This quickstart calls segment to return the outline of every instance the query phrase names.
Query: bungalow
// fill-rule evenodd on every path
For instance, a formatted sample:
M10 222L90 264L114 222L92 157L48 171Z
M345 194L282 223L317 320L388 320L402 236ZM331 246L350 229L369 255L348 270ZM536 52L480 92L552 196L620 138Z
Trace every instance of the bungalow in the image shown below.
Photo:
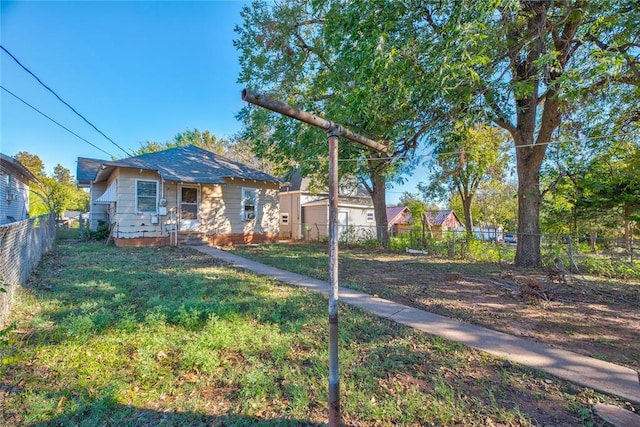
M23 220L29 218L29 184L40 182L28 169L15 159L0 152L0 225Z
M290 239L302 239L321 240L329 235L329 198L327 190L313 191L310 178L302 177L300 169L296 168L280 180L285 181L280 188L280 237ZM338 230L341 235L351 229L361 232L371 232L375 237L375 220L373 203L366 191L352 180L343 179L339 185L338 206Z
M204 242L219 245L270 241L277 239L279 214L278 197L279 181L272 176L227 158L190 145L113 161L84 158L79 158L77 176L79 186L89 187L91 204L89 222L90 229L96 230L100 221L112 226L111 235L118 246L162 245L176 244L179 236L196 236Z

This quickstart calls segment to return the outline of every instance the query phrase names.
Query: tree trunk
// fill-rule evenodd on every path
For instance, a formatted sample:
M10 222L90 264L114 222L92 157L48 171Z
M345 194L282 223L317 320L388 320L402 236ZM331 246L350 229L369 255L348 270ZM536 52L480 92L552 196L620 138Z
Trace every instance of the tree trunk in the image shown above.
M544 152L538 147L521 147L516 150L518 177L518 237L515 261L515 265L522 267L540 267L541 261L540 242L541 238L539 220L539 216L541 197L539 186L539 172Z
M374 214L376 226L376 237L383 247L387 248L389 244L388 221L386 211L386 180L384 174L379 170L383 168L370 168L370 178L372 185L370 189L370 195L372 199L374 208Z
M465 219L465 228L468 235L473 235L473 221L471 211L472 200L472 196L467 196L466 198L462 198L462 201Z

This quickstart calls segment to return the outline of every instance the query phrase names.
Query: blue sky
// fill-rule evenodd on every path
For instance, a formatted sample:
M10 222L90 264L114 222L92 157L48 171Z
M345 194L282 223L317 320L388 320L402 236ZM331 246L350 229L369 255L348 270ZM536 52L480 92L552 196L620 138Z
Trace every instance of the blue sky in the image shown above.
M150 2L135 1L110 2L4 1L0 2L0 39L2 45L63 99L126 151L136 150L145 140L166 141L186 129L208 130L220 137L230 136L242 129L235 117L243 104L240 97L242 86L236 82L239 73L238 54L233 45L234 27L241 24L240 9L249 3L244 1ZM127 154L97 132L58 100L4 52L0 52L1 85L66 127L100 148L95 148L58 126L6 92L0 89L0 151L11 156L23 150L38 155L44 162L49 174L57 163L76 173L76 157L109 158L106 153L120 158ZM387 199L389 203L394 203L403 191L415 191L415 178L406 185L390 190Z

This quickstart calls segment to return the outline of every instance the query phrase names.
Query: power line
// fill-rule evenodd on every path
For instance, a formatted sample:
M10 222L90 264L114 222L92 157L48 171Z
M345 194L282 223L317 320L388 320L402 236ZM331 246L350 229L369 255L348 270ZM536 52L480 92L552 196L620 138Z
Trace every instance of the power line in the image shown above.
M122 151L128 156L132 156L132 154L128 152L105 134L69 104L65 101L54 91L48 86L44 83L30 70L25 66L12 54L7 50L4 46L0 45L0 48L5 52L22 68L28 73L32 76L44 87L56 97L60 101L73 111L77 115L114 145Z
M528 148L537 146L548 145L546 146L575 142L581 142L601 140L611 138L630 136L636 135L636 132L627 132L625 133L618 133L607 135L588 137L566 139L546 142L548 143L535 143L516 146L510 146L509 150L521 148ZM432 157L437 154L423 154L413 156L405 155L399 156L395 156L367 158L345 158L337 159L341 162L355 162L371 160L384 160L407 159L423 159ZM469 150L458 150L436 153L439 155L457 155L467 153L480 153L490 151L489 149L471 149Z
M37 112L67 131L85 142L95 148L113 158L114 156L82 137L77 134L58 122L41 111L9 90L4 87L5 86L0 85L1 90L2 89Z

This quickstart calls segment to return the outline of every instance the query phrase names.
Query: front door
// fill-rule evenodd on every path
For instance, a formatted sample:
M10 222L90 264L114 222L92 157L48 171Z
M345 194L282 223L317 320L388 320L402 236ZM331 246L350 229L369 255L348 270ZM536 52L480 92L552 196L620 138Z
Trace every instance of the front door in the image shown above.
M199 209L199 189L196 187L181 187L180 192L180 221L179 228L181 231L192 230L197 230L199 226L199 221L198 217Z

